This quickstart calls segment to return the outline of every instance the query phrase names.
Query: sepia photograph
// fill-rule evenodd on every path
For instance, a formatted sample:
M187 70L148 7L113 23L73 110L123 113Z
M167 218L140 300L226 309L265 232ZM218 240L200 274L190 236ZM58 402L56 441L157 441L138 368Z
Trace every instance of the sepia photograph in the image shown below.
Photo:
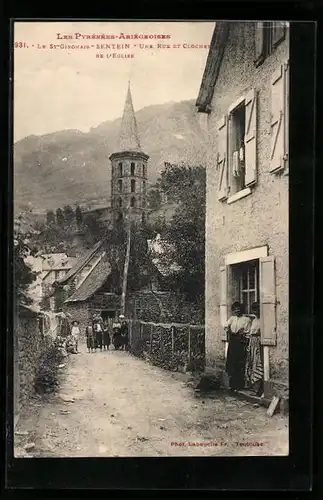
M13 26L13 188L14 208L13 273L14 279L13 378L14 458L213 457L289 456L289 119L290 25L285 21L65 21L14 21Z

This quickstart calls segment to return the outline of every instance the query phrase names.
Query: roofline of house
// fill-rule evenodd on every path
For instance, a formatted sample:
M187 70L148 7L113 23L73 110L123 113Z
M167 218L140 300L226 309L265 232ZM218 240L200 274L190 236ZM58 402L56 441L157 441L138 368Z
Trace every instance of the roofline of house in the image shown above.
M74 266L72 266L66 265L68 266L56 267L46 270L42 271L46 273L43 277L42 279L44 280L48 275L52 272L63 270L67 270L69 271Z
M90 295L86 298L82 299L75 299L69 298L64 301L64 304L82 302L86 302L90 300L99 290L98 288L96 291L95 291ZM105 295L107 295L115 297L120 297L121 299L121 293L119 296L119 294L104 292Z
M217 22L214 30L206 63L196 104L199 112L206 113L210 113L211 110L210 105L212 100L214 87L217 80L228 36L229 28L229 23L226 21Z
M93 256L98 250L101 246L104 240L102 239L93 246L93 248L96 247L88 256L86 260L84 261L82 266L78 269L70 276L67 279L66 276L60 279L56 282L58 286L59 285L62 285L71 278L78 272L81 271L92 258ZM72 269L77 266L77 261L74 265L70 270L74 270Z

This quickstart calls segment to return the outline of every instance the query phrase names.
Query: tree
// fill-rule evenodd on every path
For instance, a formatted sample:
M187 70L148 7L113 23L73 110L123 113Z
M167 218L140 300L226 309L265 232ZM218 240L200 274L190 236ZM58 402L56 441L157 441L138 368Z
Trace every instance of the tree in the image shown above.
M153 210L157 210L160 208L161 204L161 199L162 201L161 195L159 189L155 188L151 188L153 189L150 189L147 195L148 204L150 209Z
M92 245L94 244L105 236L107 230L105 225L95 213L86 213L83 217L82 228L83 226L85 237L85 241L87 245Z
M70 205L66 205L63 209L64 219L65 223L70 224L74 222L75 218L75 214L73 209Z
M205 274L205 208L206 174L205 168L201 166L193 167L182 165L176 165L166 164L158 183L163 192L167 193L177 204L174 215L169 222L165 224L161 236L166 244L164 253L160 258L166 268L171 269L173 264L178 265L168 278L168 283L171 289L184 293L194 303L204 304Z
M31 303L31 299L28 297L27 292L29 285L36 279L36 275L25 261L25 258L29 255L33 253L33 249L30 244L30 234L27 232L23 232L21 226L21 217L19 217L15 220L14 229L13 265L14 281L14 291L16 303L26 305Z
M47 211L46 218L46 222L48 226L54 224L55 224L56 220L54 212L52 210L48 210L50 211Z
M79 205L76 206L75 214L76 220L78 227L80 227L82 223L82 213Z
M61 226L64 225L65 221L65 219L63 211L61 208L58 208L56 211L56 216L57 224Z
M148 234L146 228L140 227L133 225L131 231L131 250L129 256L129 269L128 276L127 280L129 289L132 291L138 290L147 285L150 278L149 276L145 275L145 270L147 263L148 246L147 242L147 238Z

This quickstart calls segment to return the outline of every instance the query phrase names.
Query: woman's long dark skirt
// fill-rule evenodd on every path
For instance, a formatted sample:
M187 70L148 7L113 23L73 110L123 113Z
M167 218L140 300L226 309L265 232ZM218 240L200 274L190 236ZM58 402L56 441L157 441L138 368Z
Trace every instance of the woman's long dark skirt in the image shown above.
M236 390L243 389L245 385L245 373L246 351L246 342L244 338L240 335L231 333L228 347L226 363L226 370L229 378L229 382L230 388Z
M122 345L122 340L121 335L119 332L118 334L114 334L113 339L113 343L116 351L120 349Z

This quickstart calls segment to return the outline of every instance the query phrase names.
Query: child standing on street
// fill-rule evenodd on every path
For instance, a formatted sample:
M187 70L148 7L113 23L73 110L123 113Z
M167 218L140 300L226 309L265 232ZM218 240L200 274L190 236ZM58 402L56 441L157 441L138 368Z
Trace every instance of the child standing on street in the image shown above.
M88 352L93 352L95 347L94 342L94 333L92 323L90 320L86 329L86 341Z
M80 334L79 322L77 321L73 321L72 327L71 330L71 334L74 340L75 344L76 353L78 353L78 345Z

